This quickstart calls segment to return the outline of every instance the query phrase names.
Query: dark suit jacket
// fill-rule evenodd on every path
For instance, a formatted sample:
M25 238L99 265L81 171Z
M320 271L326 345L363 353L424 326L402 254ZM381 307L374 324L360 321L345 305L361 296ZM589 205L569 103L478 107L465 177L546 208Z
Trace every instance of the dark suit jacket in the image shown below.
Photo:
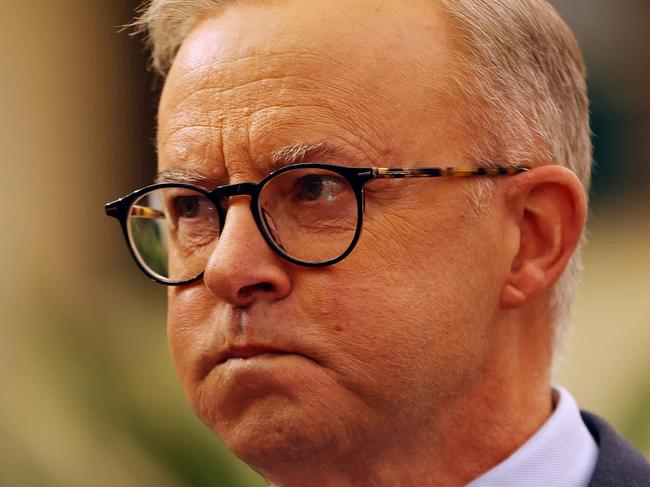
M590 413L582 412L582 419L599 446L599 454L593 477L588 487L650 487L650 465L647 460L609 426L604 420Z

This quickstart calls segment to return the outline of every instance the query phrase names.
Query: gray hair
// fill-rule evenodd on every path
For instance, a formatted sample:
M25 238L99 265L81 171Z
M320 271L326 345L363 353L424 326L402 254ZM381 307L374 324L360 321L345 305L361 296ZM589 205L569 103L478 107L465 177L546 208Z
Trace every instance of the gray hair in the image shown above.
M585 65L575 37L550 4L544 0L432 0L452 26L452 45L460 52L450 73L452 83L461 95L469 128L478 135L465 152L474 159L512 165L536 165L555 164L569 168L577 175L588 194L591 171L591 142ZM141 7L134 25L136 31L145 33L152 52L152 66L165 77L180 46L194 25L204 17L240 0L149 0ZM577 250L558 283L554 286L550 306L555 322L556 344L560 343L570 320L572 302L577 288L581 266L581 249Z

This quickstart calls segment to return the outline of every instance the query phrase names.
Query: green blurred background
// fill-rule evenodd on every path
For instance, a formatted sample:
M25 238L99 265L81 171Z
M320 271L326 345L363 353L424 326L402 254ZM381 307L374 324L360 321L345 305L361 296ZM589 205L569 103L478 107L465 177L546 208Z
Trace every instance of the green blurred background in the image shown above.
M260 478L232 456L192 414L184 400L168 358L165 337L165 290L143 278L130 260L116 223L103 216L103 203L151 181L156 167L153 147L156 92L154 80L145 70L146 56L138 40L116 31L130 20L137 2L124 0L64 0L0 2L0 38L3 54L0 81L0 146L3 152L0 193L3 222L0 241L0 386L0 486L66 485L121 486L260 486ZM650 452L650 271L650 28L650 3L646 0L559 0L554 2L577 34L589 63L597 164L584 277L568 345L556 371L556 381L571 389L583 407L603 414L648 456Z

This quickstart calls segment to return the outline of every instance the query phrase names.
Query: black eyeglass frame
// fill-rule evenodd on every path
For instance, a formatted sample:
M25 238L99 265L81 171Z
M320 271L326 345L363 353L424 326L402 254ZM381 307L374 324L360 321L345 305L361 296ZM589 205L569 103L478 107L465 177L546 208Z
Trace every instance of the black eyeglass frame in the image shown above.
M192 184L168 182L149 185L105 205L105 214L119 220L129 250L138 267L151 279L159 283L170 286L178 286L188 284L203 278L205 270L193 278L177 281L162 279L151 271L141 260L134 248L129 235L128 224L128 217L132 206L142 195L161 188L180 188L193 190L204 195L215 205L219 218L220 234L225 224L226 212L221 203L221 199L246 195L251 197L250 208L257 226L267 244L280 256L291 263L305 267L323 267L335 264L347 257L355 247L361 235L365 205L364 186L367 182L377 179L391 179L413 177L445 177L508 176L517 175L530 169L526 167L495 166L483 167L453 167L405 168L361 168L315 163L295 163L281 168L270 173L258 183L246 182L219 186L210 190ZM354 236L346 250L336 258L320 262L307 262L296 259L287 254L273 239L263 216L259 202L259 196L266 184L280 174L297 169L318 169L330 171L344 177L353 189L357 204L357 224Z

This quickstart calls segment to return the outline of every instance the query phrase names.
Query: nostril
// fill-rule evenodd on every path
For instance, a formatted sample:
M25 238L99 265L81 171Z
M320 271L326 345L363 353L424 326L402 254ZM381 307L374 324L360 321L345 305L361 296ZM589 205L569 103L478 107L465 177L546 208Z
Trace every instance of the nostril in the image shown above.
M246 286L241 288L238 293L240 297L245 298L249 298L258 292L266 293L274 291L274 287L271 283L263 282L253 285Z

